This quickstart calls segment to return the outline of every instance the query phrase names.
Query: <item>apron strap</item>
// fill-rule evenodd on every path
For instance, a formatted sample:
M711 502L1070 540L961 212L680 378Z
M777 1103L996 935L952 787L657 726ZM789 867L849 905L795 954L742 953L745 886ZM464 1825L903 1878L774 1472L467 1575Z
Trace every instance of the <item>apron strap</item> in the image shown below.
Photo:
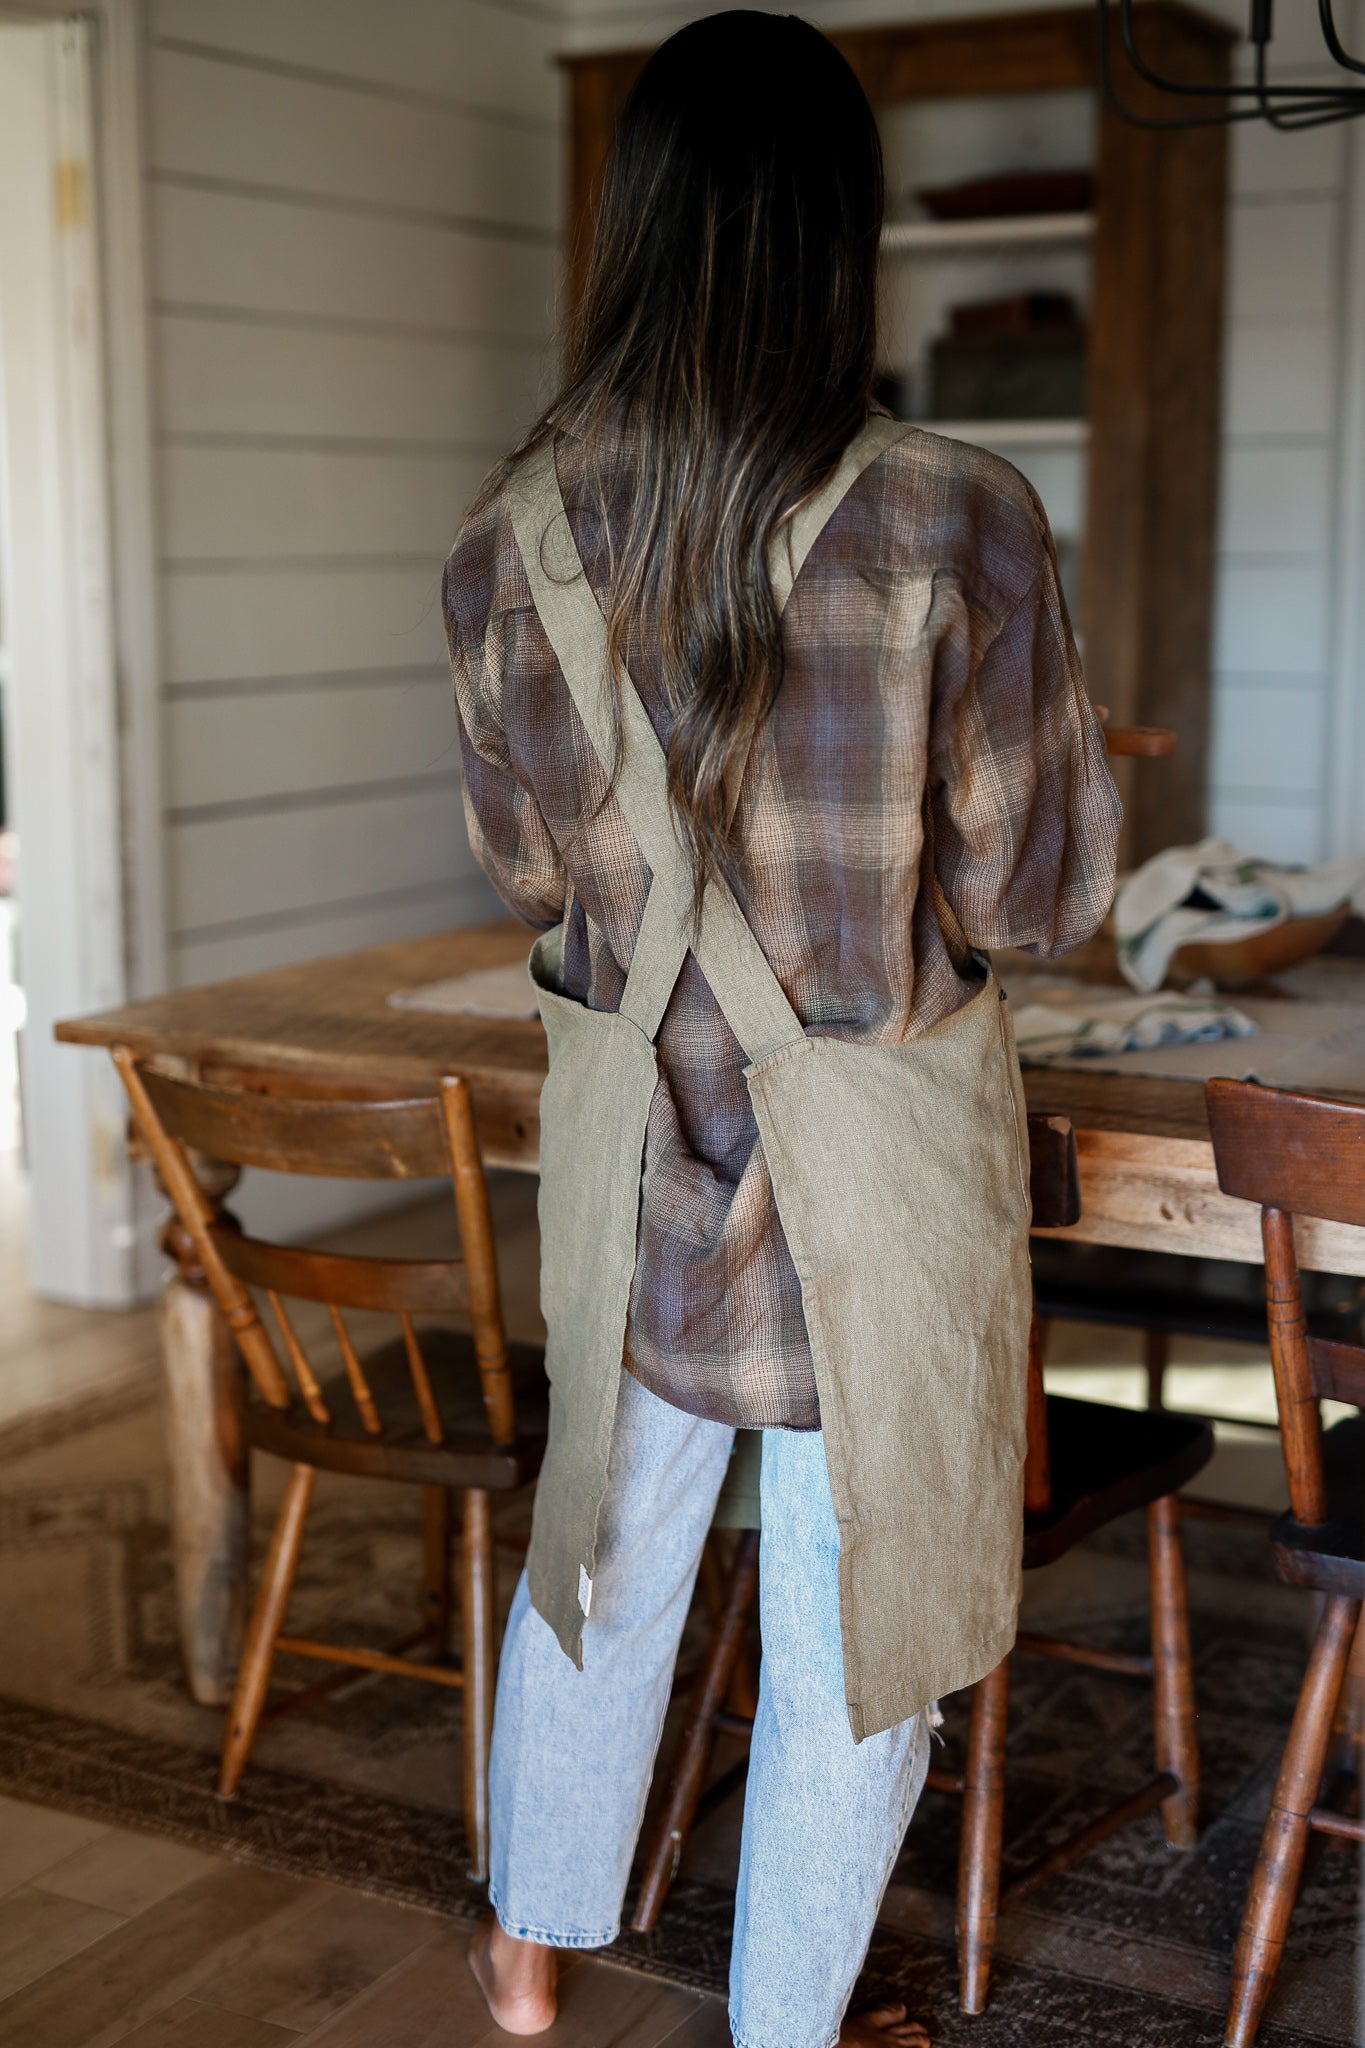
M916 430L911 425L884 415L873 415L849 444L834 471L814 493L800 504L774 537L769 556L769 569L779 614L784 610L793 585L818 536L857 478L883 453Z
M595 751L609 776L615 751L605 619L586 578L558 484L552 437L526 459L508 487L512 522L537 611ZM653 874L621 1010L653 1039L688 949L693 894L690 864L668 801L665 755L635 686L626 676L621 694L622 743L615 795ZM804 1029L725 883L712 882L706 891L695 949L707 982L751 1065L804 1037ZM799 507L774 540L768 563L780 612L819 533L863 469L913 429L898 421L875 416L854 439L825 484Z
M688 950L688 942L665 890L655 875L651 880L620 1004L620 1013L636 1025L650 1041L656 1037Z

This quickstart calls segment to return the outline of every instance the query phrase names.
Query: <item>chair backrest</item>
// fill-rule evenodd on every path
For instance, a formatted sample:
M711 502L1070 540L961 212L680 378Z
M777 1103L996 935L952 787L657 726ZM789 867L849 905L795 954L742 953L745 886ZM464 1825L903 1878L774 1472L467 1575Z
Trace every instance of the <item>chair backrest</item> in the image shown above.
M1033 1226L1040 1228L1063 1228L1080 1221L1081 1209L1078 1158L1074 1129L1068 1117L1047 1113L1030 1113L1027 1119L1030 1151L1030 1190ZM1041 1331L1035 1311L1030 1334L1028 1372L1027 1445L1024 1480L1025 1508L1027 1514L1045 1514L1051 1508L1051 1476Z
M444 1428L413 1316L425 1313L469 1313L489 1429L499 1447L515 1442L516 1423L488 1194L468 1085L459 1075L444 1079L438 1095L400 1100L351 1100L296 1079L243 1086L170 1075L117 1046L113 1055L126 1086L137 1126L262 1397L276 1408L291 1404L290 1374L310 1413L322 1424L333 1419L322 1387L284 1305L286 1297L327 1306L363 1428L378 1437L385 1428L342 1311L386 1311L398 1317L424 1432L434 1444L444 1441ZM464 1257L433 1261L325 1253L249 1238L216 1214L190 1163L190 1151L214 1159L286 1173L380 1179L450 1177ZM254 1304L251 1287L264 1291L276 1320L283 1357Z
M1219 1079L1206 1083L1206 1103L1220 1188L1261 1207L1269 1336L1291 1508L1296 1521L1310 1527L1325 1522L1328 1512L1319 1400L1326 1397L1365 1406L1365 1347L1311 1338L1307 1332L1293 1224L1294 1215L1365 1226L1365 1107L1239 1081Z

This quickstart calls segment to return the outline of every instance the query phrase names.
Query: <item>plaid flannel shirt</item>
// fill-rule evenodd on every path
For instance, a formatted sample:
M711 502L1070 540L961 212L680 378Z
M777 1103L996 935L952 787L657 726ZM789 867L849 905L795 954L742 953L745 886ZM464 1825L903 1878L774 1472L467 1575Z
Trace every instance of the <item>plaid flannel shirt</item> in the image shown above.
M885 1046L906 1043L966 1002L979 984L963 950L1016 946L1053 956L1089 938L1110 907L1120 809L1061 597L1050 531L1035 493L1007 462L930 433L913 433L861 474L815 543L783 614L784 677L771 717L752 750L740 796L741 908L807 1031ZM657 1036L660 1078L650 1113L626 1364L654 1393L691 1412L740 1427L819 1427L819 1408L798 1280L784 1238L743 1074L744 1055L690 954ZM473 848L507 905L534 927L564 923L564 993L602 1011L618 1008L651 877L575 710L535 610L504 506L498 501L463 528L447 563L444 598L462 746L467 823ZM574 534L594 591L605 594L612 509L630 475L634 449L625 434L598 456L599 500L580 443L561 437L557 464ZM631 674L665 747L671 724L647 639L630 649Z

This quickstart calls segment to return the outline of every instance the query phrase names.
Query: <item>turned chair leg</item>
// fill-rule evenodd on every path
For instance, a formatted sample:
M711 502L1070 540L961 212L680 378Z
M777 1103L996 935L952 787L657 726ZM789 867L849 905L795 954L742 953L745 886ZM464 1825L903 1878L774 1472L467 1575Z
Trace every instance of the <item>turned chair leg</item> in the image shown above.
M443 1485L427 1485L423 1489L423 1621L432 1634L436 1654L441 1657L448 1653L453 1604L452 1567L453 1516L451 1491Z
M719 1625L725 1608L730 1576L719 1532L713 1528L706 1537L698 1570L697 1587L708 1622L713 1630ZM753 1720L757 1710L758 1674L746 1640L737 1659L726 1701L727 1710L739 1717Z
M465 1827L470 1856L470 1877L479 1882L487 1881L489 1852L488 1775L496 1668L494 1621L494 1553L490 1496L485 1490L471 1489L464 1494L462 1556L463 1742Z
M273 1532L262 1581L250 1622L236 1682L221 1759L218 1797L233 1797L246 1765L265 1702L274 1659L276 1639L282 1629L293 1588L316 1474L314 1467L298 1464L291 1467L283 1502Z
M1010 1658L1006 1657L973 1688L967 1745L957 1907L957 1928L961 2009L970 2014L980 2013L985 2005L995 1939L1000 1883L1006 1739Z
M1299 1883L1310 1830L1309 1816L1318 1794L1334 1718L1362 1605L1341 1594L1326 1600L1281 1764L1234 1959L1233 1988L1224 2048L1251 2048L1280 1964Z
M1162 1802L1162 1816L1169 1844L1176 1849L1194 1848L1197 1839L1199 1794L1199 1751L1180 1508L1177 1496L1168 1495L1147 1507L1148 1524L1151 1632L1154 1678L1155 1751L1158 1771L1171 1773L1179 1782L1179 1789Z
M637 1931L649 1931L656 1925L703 1788L716 1738L713 1721L725 1701L737 1668L758 1589L759 1532L750 1530L742 1534L724 1601L690 1697L685 1725L667 1791L646 1852L642 1884L631 1926Z
M1329 1752L1329 1768L1352 1775L1359 1781L1365 1781L1365 1605L1362 1605L1335 1716L1331 1748Z

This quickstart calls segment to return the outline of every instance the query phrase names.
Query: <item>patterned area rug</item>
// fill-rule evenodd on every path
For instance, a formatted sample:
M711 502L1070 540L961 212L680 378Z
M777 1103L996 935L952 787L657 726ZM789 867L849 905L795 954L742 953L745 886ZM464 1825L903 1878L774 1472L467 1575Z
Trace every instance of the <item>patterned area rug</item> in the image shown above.
M165 1473L151 1391L0 1441L0 1789L470 1919L484 1904L466 1878L458 1799L458 1700L425 1687L366 1678L317 1709L264 1731L238 1800L224 1807L212 1796L222 1717L187 1700L175 1645ZM969 2021L956 2008L951 1925L958 1814L951 1798L926 1794L897 1868L858 1997L902 1995L944 2043L1121 2048L1217 2048L1236 1926L1306 1648L1307 1604L1269 1580L1262 1538L1195 1523L1189 1529L1207 1825L1195 1852L1172 1855L1154 1818L1127 1831L1003 1918L989 2010ZM1146 1687L1019 1657L1012 1701L1006 1861L1015 1871L1151 1771ZM402 1491L335 1482L320 1486L292 1619L374 1642L402 1629L416 1602L420 1551L417 1503ZM1351 1854L1315 1848L1274 2005L1261 2039L1270 2048L1358 2042L1359 1889ZM743 1789L738 1783L697 1830L656 1934L621 1937L620 1959L686 1986L724 1990ZM1145 1560L1140 1520L1030 1581L1028 1620L1122 1647L1144 1647ZM503 1554L501 1594L510 1597L518 1560L510 1541ZM272 1506L269 1465L260 1466L262 1534ZM509 1537L527 1506L514 1500L505 1512ZM962 1717L950 1702L949 1744L960 1740Z

